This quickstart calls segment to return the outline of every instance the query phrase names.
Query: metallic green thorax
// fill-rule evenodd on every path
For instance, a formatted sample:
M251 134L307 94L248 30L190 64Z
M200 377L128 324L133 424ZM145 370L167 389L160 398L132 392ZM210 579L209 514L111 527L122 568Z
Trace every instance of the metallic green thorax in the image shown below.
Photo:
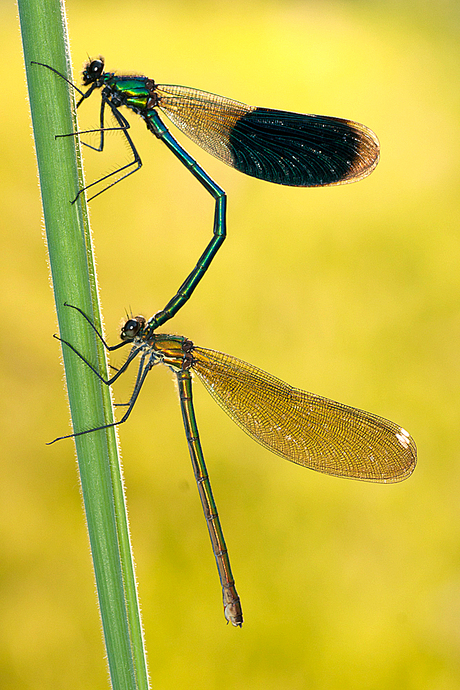
M162 334L156 334L154 333L150 336L146 336L146 342L150 341L153 356L157 355L160 362L170 367L175 371L190 369L193 360L192 358L193 342L182 336Z
M152 82L146 77L118 77L112 73L106 73L104 76L104 84L111 87L112 95L112 99L119 95L120 101L120 105L124 105L132 109L136 112L145 110L148 102L151 96L151 91L146 86L146 82Z

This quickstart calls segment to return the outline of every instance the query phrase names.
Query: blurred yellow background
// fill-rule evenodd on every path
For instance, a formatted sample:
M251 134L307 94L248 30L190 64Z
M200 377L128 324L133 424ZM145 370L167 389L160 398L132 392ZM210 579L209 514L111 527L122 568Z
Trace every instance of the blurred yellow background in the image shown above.
M460 687L460 197L459 6L457 0L397 2L253 0L132 2L69 2L67 8L75 81L87 56L105 55L107 70L142 72L159 82L193 86L254 105L349 118L369 125L381 139L382 159L372 176L356 185L312 190L284 188L249 179L213 159L179 134L178 138L229 194L228 239L192 299L170 324L170 330L250 362L297 386L370 411L404 425L418 443L419 465L404 484L381 486L322 476L281 460L251 441L228 419L197 381L195 397L201 435L246 621L241 631L224 625L219 582L193 478L171 373L154 369L129 422L120 431L131 528L153 687L255 690L345 689L360 690L453 690ZM72 441L47 447L44 443L69 430L67 407L50 285L17 18L12 3L0 4L0 44L2 71L0 291L4 328L1 343L1 485L0 676L3 690L107 687L107 673ZM108 338L114 343L125 311L150 315L163 306L190 270L212 233L213 201L137 117L128 115L144 167L127 181L92 202L91 211L102 304ZM118 135L111 135L104 156L85 151L86 177L90 181L126 162L129 153ZM97 124L99 102L96 95L81 114L86 127ZM114 391L117 400L125 399L135 372Z

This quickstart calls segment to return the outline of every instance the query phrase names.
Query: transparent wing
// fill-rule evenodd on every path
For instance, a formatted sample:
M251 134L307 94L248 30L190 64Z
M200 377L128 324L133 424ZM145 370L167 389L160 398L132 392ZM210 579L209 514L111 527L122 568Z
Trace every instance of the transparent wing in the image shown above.
M374 133L363 125L347 120L323 116L294 113L263 108L255 108L227 98L190 88L172 85L158 85L155 90L159 97L159 107L171 120L180 129L202 148L229 165L246 174L268 181L291 186L329 186L357 181L371 173L379 159L379 142Z
M245 432L271 451L293 462L327 474L383 483L400 481L411 475L416 463L416 445L411 436L399 425L375 415L292 387L267 373L234 357L215 351L194 347L193 352L193 369L211 394L225 411Z

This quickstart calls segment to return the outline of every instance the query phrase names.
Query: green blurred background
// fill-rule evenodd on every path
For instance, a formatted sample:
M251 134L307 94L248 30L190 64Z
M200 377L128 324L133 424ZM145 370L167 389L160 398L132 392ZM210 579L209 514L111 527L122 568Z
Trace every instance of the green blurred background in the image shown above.
M120 430L132 534L153 687L255 689L451 690L460 687L460 309L460 190L459 5L457 0L348 2L249 1L69 2L67 6L75 80L87 55L104 54L108 70L143 72L160 82L190 85L254 105L347 117L369 125L380 137L383 158L371 177L353 186L308 190L275 187L236 173L178 136L229 195L229 236L205 280L169 328L201 344L247 360L292 384L390 418L406 427L418 443L419 466L404 484L382 486L337 479L307 471L266 452L243 434L197 383L196 401L200 430L246 619L241 631L225 626L216 570L192 474L171 374L166 369L153 371L129 423ZM70 429L59 346L51 337L57 328L47 262L17 18L13 3L0 3L2 77L0 307L6 325L1 340L1 488L0 673L2 689L106 688L107 674L73 445L69 440L47 448L45 442ZM104 318L109 339L115 343L124 311L150 315L162 307L191 268L211 234L213 203L192 177L134 116L131 129L145 164L140 172L90 204ZM115 133L102 156L86 151L86 179L91 180L126 161L129 151ZM98 98L82 112L85 127L97 123ZM135 372L114 391L118 401L126 398Z

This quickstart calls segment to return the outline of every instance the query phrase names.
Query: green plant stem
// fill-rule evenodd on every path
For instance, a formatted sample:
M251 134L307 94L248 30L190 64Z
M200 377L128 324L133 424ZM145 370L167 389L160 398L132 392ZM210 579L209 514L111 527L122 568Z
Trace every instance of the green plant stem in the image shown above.
M64 7L60 0L18 0L25 61L51 271L61 338L69 341L92 362L97 362L101 373L107 377L105 353L95 334L75 311L64 306L65 302L78 306L91 318L96 327L101 327L96 278L86 204L82 197L74 204L69 203L83 185L79 145L75 137L55 138L55 134L76 131L74 95L66 82L46 68L30 63L34 61L49 64L70 79L70 64ZM112 686L117 690L146 689L148 685L145 656L119 459L115 431L111 428L75 438L83 497ZM73 428L76 432L113 422L110 392L68 348L63 347L63 356Z

